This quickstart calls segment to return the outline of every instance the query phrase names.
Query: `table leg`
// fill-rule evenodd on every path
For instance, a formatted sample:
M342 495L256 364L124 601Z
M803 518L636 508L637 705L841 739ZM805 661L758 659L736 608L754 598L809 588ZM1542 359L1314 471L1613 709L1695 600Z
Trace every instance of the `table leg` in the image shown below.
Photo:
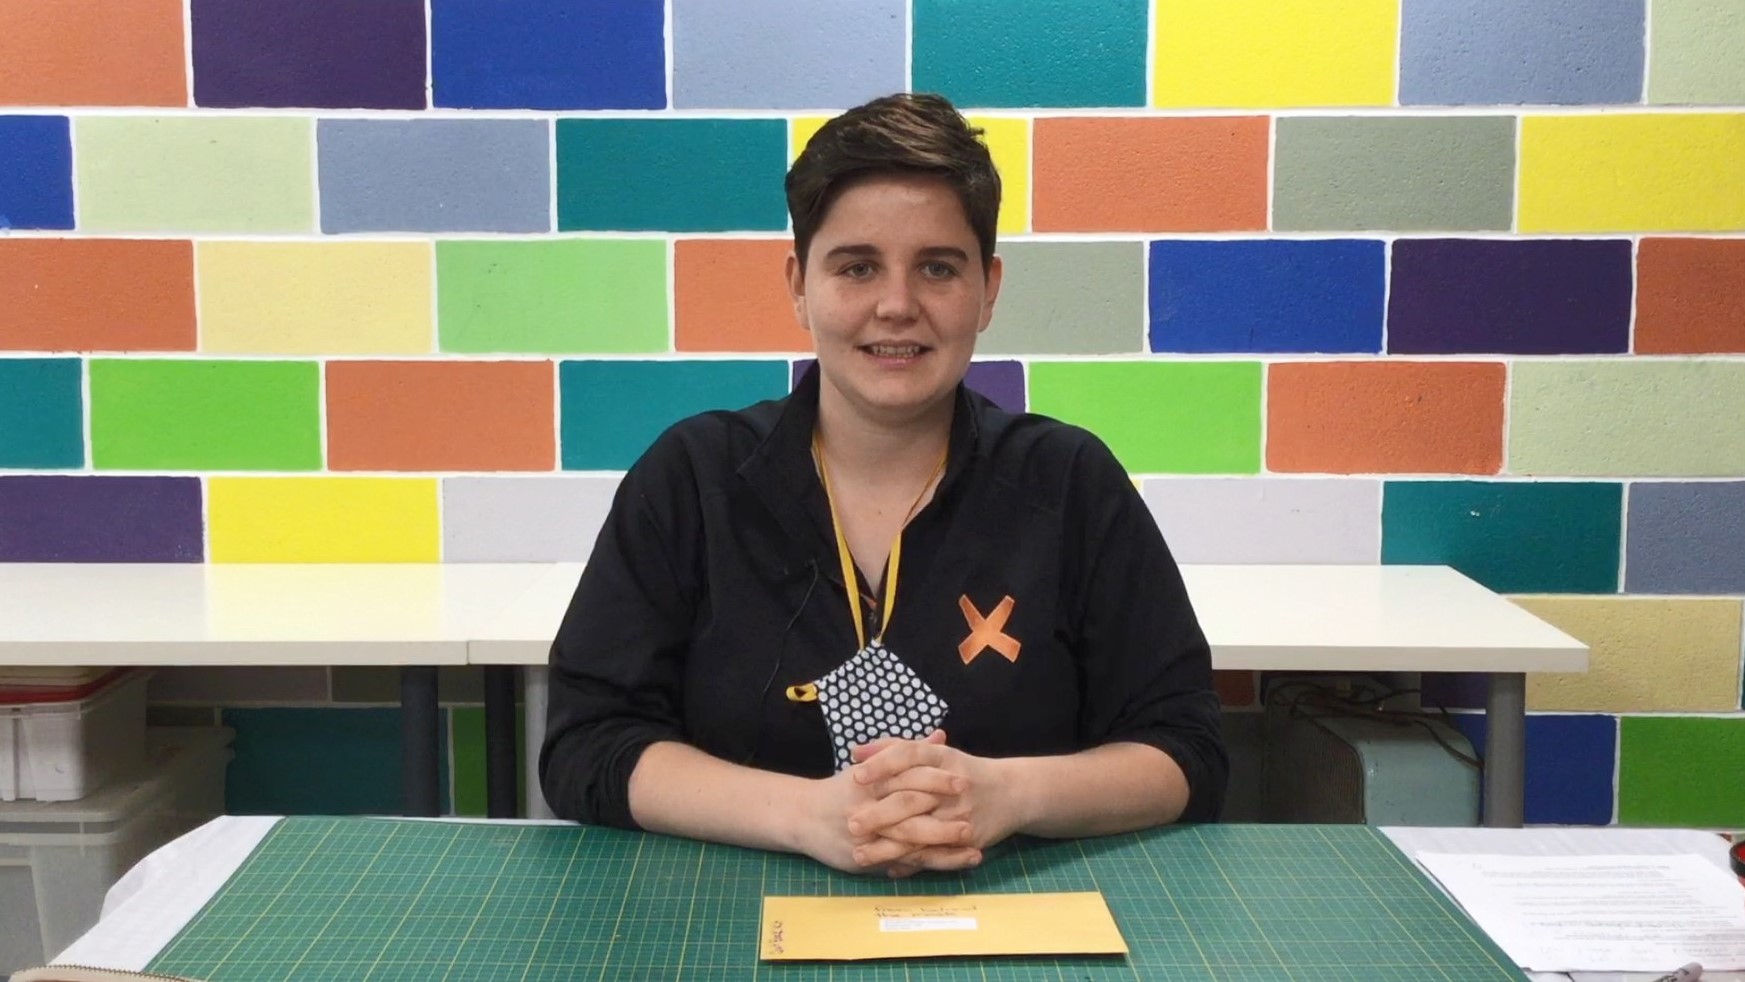
M1525 746L1525 675L1521 673L1490 673L1486 709L1487 733L1483 775L1484 787L1484 825L1490 827L1519 828L1524 821Z
M438 745L440 732L437 684L438 670L433 666L403 666L400 671L401 683L403 806L406 816L433 817L440 814Z
M525 748L523 765L526 771L526 795L527 817L531 819L549 819L555 817L543 795L538 773L538 759L546 727L548 668L543 665L523 667L522 676L524 706Z
M484 686L484 716L486 755L487 816L494 819L517 817L519 810L516 798L517 734L515 727L516 667L511 665L488 665L483 668Z

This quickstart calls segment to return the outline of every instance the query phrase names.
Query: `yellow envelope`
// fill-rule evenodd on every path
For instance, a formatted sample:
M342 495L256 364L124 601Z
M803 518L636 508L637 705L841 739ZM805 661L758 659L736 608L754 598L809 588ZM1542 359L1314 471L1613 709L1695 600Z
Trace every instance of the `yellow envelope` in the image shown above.
M1128 951L1102 895L1096 892L883 897L815 897L772 896L764 898L760 950L762 960L854 960L915 957L987 955L1122 954Z

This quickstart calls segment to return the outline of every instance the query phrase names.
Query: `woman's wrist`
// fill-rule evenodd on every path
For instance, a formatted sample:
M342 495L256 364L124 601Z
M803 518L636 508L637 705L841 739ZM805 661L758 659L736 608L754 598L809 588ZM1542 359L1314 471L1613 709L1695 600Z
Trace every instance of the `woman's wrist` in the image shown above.
M988 768L997 807L1003 812L1006 828L998 830L1003 838L1013 835L1025 834L1039 819L1046 804L1046 790L1039 779L1038 759L1032 758L987 758L983 760Z
M826 791L825 784L827 779L814 779L781 775L782 793L775 797L775 809L777 813L773 818L776 834L785 851L816 858L820 858L819 834L826 820L821 810Z

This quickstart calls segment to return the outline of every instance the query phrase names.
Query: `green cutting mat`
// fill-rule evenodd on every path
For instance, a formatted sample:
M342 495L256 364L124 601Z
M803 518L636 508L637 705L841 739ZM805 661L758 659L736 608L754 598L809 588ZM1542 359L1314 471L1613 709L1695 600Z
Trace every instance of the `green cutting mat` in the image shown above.
M983 868L964 876L933 876L898 882L837 874L803 858L596 828L420 822L354 818L289 818L280 822L227 884L153 962L149 969L213 980L595 980L646 979L1127 980L1379 980L1464 982L1523 979L1507 959L1376 831L1364 826L1212 826L1169 828L1105 839L1014 843L993 851ZM759 963L756 958L761 896L772 895L891 894L1102 890L1132 952L1124 958L998 959L847 963Z

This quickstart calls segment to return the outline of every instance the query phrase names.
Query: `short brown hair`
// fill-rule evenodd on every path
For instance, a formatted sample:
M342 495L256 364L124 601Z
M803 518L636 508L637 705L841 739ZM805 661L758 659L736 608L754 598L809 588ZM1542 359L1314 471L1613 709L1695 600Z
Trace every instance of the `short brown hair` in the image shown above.
M939 95L901 93L879 98L833 117L814 135L786 174L785 190L794 232L795 250L803 268L811 241L837 196L856 181L867 176L894 173L921 173L941 176L958 197L981 250L984 270L992 263L1001 193L1000 178L978 128L972 127L948 100Z

